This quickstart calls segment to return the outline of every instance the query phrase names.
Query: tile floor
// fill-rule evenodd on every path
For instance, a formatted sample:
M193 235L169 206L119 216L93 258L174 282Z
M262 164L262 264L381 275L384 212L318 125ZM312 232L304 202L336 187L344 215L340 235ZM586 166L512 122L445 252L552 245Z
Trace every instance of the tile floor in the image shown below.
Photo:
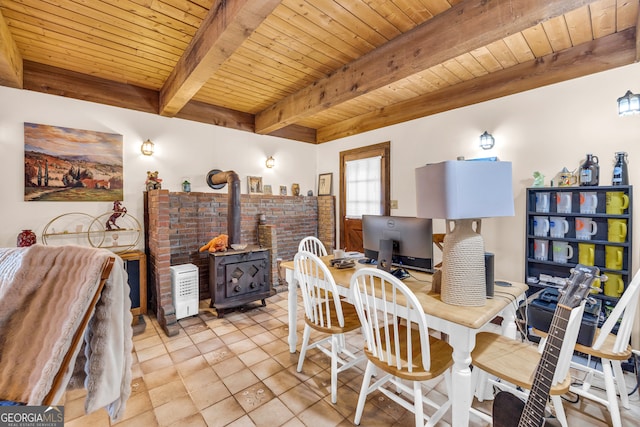
M328 358L315 350L309 352L302 373L296 373L297 354L289 354L287 340L287 292L282 292L267 300L267 306L227 313L223 319L217 319L215 311L208 308L208 301L201 301L199 316L180 320L181 330L177 336L167 337L155 319L148 318L145 332L134 337L134 357L132 391L123 419L112 425L104 409L84 416L84 391L72 391L65 395L65 427L148 426L263 426L267 427L284 426L352 426L364 364L339 375L338 404L331 404ZM371 396L365 407L361 426L413 426L413 414L379 394ZM564 402L570 426L606 426L611 423L604 407L588 401L581 400L577 403ZM637 425L640 414L640 395L636 392L631 396L632 410L622 410L623 426ZM430 384L429 396L435 400L443 397L444 381ZM361 338L355 332L347 339L351 345L362 346ZM490 412L490 402L474 402L474 407ZM483 426L488 424L471 415L471 426ZM626 383L631 390L635 385L635 380L630 373ZM447 426L450 421L450 412L438 425ZM300 336L304 325L299 318L297 330Z

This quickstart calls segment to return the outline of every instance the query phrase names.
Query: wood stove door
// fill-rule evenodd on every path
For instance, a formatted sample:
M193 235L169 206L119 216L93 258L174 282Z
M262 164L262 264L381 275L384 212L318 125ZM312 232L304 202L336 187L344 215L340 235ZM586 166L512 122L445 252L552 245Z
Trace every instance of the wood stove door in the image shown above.
M229 263L225 265L225 273L226 293L225 297L229 299L236 297L248 295L252 293L268 292L269 282L267 275L268 269L266 263L269 262L265 259L242 261Z

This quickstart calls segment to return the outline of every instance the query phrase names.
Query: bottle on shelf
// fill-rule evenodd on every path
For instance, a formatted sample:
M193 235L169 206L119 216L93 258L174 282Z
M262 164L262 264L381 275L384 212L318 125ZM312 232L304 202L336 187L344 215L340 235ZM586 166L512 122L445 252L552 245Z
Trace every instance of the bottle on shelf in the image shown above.
M627 152L615 152L615 163L613 173L612 185L628 185L628 177L627 156Z
M579 181L580 186L597 186L599 183L599 161L598 157L591 154L586 154L586 160L582 164L580 168L580 172Z

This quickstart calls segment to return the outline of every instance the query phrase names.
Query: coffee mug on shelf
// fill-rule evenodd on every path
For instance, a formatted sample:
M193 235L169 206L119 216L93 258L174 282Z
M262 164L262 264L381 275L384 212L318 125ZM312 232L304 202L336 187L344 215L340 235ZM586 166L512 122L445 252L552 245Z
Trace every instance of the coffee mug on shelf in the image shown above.
M597 209L598 201L597 192L580 192L580 213L587 214L595 214Z
M536 212L546 213L549 212L550 202L550 192L535 192L535 208Z
M613 242L625 242L627 235L627 224L626 219L608 219L608 241Z
M550 217L549 224L549 228L551 237L560 238L564 238L569 229L569 224L565 217Z
M586 217L577 217L575 220L575 229L576 239L585 240L590 240L592 236L597 233L597 223L590 218Z
M616 273L606 273L607 279L604 283L604 295L612 297L620 297L624 290L624 282L621 275Z
M589 243L578 243L578 263L589 266L593 266L595 262L595 244Z
M623 270L623 248L619 246L605 246L605 265L607 269L618 270Z
M606 214L618 215L623 214L625 210L629 207L629 197L624 192L618 191L613 192L606 192L605 198L606 200Z
M545 261L548 259L548 240L536 239L534 241L534 257L536 260L540 260Z
M571 213L572 209L572 192L556 192L556 200L557 206L556 211L559 213Z
M559 263L567 263L569 259L573 258L573 248L568 242L560 241L553 241L552 249L553 251L553 261Z
M548 217L544 216L534 216L534 236L547 236L550 228L550 223Z

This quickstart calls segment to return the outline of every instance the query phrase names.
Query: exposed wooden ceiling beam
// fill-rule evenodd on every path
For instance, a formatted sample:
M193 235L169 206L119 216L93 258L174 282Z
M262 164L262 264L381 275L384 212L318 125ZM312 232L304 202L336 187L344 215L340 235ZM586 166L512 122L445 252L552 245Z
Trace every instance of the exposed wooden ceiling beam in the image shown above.
M313 114L394 82L488 44L595 1L591 0L551 0L545 1L513 0L466 0L421 25L346 65L329 76L285 98L256 115L256 132L266 134Z
M120 83L58 68L28 61L24 61L24 89L61 96L150 113L157 114L159 93L153 90L132 85ZM195 101L189 101L175 117L250 132L254 131L254 115ZM277 136L302 142L316 143L316 134L314 129L298 126L288 126L273 134Z
M23 82L23 62L22 57L12 36L5 19L0 11L0 85L4 86L8 86L16 88L22 88Z
M119 83L89 75L29 61L24 61L24 89L82 100L156 114L158 110L158 95L157 91L123 83Z
M622 32L617 33L552 54L468 81L400 103L377 110L318 130L317 135L318 143L325 142L379 128L497 98L615 68L633 63L636 56L636 28L631 28Z
M258 1L244 0L217 0L209 11L198 30L160 91L160 114L166 116L174 116L196 94L214 72L255 30L280 2L280 0L262 0Z

